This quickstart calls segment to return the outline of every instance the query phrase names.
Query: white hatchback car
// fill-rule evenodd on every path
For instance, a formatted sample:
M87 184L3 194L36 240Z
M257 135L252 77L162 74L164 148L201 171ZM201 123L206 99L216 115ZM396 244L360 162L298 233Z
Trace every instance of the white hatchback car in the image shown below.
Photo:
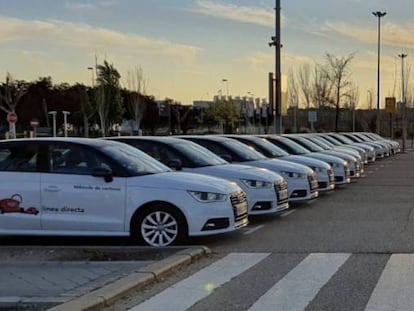
M235 182L246 192L249 208L249 215L258 215L279 213L289 208L288 197L288 188L287 183L282 176L272 171L262 168L244 165L230 164L209 150L193 142L172 137L148 136L119 136L106 138L129 144L150 155L164 164L174 169L183 171L208 175L223 178Z
M246 194L237 184L223 179L197 174L174 172L164 165L137 149L118 142L80 138L37 138L0 141L0 177L2 181L0 188L0 235L52 235L75 236L126 236L130 235L151 246L165 246L182 241L187 236L199 236L229 232L248 225Z

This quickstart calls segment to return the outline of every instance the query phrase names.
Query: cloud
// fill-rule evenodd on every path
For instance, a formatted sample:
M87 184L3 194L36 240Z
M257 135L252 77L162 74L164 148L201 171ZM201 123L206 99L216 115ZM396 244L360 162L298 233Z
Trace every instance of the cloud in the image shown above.
M103 7L107 7L116 5L116 1L107 0L109 1L100 1L96 2L93 4L89 2L66 2L64 6L66 9L74 11L79 11L92 10L99 9Z
M0 16L0 46L9 46L12 44L21 44L33 46L34 50L42 47L47 50L52 48L69 49L79 50L83 52L115 52L121 55L127 55L136 57L148 55L169 58L176 62L180 62L190 64L194 62L201 50L200 48L193 46L174 43L160 39L155 39L133 34L128 34L119 32L104 28L97 28L84 24L71 23L57 20L35 21L37 20L25 20Z
M253 24L262 26L274 28L275 24L275 14L272 8L268 8L268 9L256 7L238 6L240 5L219 3L211 1L205 0L198 0L196 3L197 6L194 10L195 12L206 15L238 22L243 23ZM282 20L282 24L287 20L283 15Z
M377 43L378 37L377 28L372 27L370 28L362 27L354 23L340 22L334 22L328 21L324 24L323 31L328 33L339 34L364 43L374 44ZM404 25L400 25L388 22L381 25L381 44L392 46L397 46L401 47L414 48L414 38L413 34L414 30L414 24L408 23Z

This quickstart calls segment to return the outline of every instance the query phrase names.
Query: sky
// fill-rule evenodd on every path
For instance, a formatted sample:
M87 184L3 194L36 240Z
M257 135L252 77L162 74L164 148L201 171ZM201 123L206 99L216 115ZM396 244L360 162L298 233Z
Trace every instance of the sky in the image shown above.
M54 83L66 82L72 84L78 82L91 85L93 80L91 67L106 60L121 72L121 85L128 88L131 74L141 67L145 82L145 93L158 99L171 98L184 104L190 104L195 100L210 100L216 95L267 97L268 73L274 71L275 49L268 45L275 32L275 0L16 0L0 0L0 81L4 83L7 72L19 80L33 81L41 77L51 76ZM372 93L376 103L377 83L377 68L378 18L372 15L372 11L384 11L388 14L381 19L381 99L390 96L400 97L401 89L401 52L408 55L405 59L405 68L410 68L414 49L414 0L281 0L282 24L281 36L282 48L282 74L286 75L291 70L295 73L302 64L322 63L327 52L341 58L354 53L354 57L350 65L351 79L358 85L360 96L358 107L366 105L368 94ZM405 78L411 80L408 72Z

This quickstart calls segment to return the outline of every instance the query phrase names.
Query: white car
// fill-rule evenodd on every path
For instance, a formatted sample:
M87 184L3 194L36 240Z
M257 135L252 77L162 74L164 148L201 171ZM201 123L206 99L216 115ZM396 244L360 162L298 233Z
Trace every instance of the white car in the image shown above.
M173 169L219 177L235 182L246 192L249 206L249 214L254 215L281 213L289 207L288 198L288 189L287 184L283 177L276 173L266 169L243 165L230 164L207 149L193 142L172 137L148 136L123 136L121 137L108 137L107 139L123 142L135 147L153 157Z
M265 155L266 157L279 159L285 161L301 164L309 167L316 173L318 181L318 188L319 192L324 192L333 190L335 187L334 173L331 167L328 163L319 160L297 155L291 155L282 149L273 144L267 140L265 138L251 135L227 135L227 137L233 138L253 148L257 151Z
M274 159L267 158L263 154L256 151L252 148L236 140L222 136L206 135L190 135L186 136L178 136L181 138L196 142L206 148L225 159L229 159L231 163L236 163L268 169L282 175L288 184L289 201L294 202L303 202L315 199L319 196L318 185L318 181L315 172L308 167L300 164Z
M0 177L2 181L0 188L0 235L50 235L73 236L132 236L152 246L165 246L182 241L187 236L198 236L230 232L247 225L248 221L246 193L236 184L223 179L203 175L180 172L175 172L139 150L121 143L103 140L80 138L39 138L0 141Z

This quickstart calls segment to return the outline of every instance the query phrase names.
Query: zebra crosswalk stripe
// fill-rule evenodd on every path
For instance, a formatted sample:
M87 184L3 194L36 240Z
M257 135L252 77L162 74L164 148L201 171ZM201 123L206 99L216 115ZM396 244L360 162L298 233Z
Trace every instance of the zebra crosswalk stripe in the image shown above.
M274 310L287 311L304 310L309 303L316 296L319 291L329 280L345 262L349 258L350 254L329 254L315 253L308 256L260 298L256 301L249 311L259 311Z
M393 254L390 258L373 292L365 310L366 311L382 311L396 310L403 311L405 310L412 311L414 306L414 254Z
M232 253L201 270L189 277L175 284L171 287L134 307L129 311L146 311L173 310L178 311L187 309L200 300L208 296L214 289L219 287L233 278L252 267L271 254L269 253Z

